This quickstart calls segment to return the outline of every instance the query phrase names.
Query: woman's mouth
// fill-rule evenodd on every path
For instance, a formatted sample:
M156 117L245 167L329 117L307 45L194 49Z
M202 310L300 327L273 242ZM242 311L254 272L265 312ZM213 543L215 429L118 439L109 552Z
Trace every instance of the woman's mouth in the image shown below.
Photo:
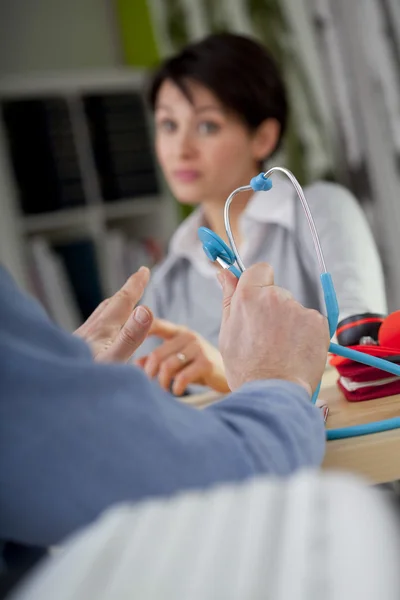
M173 172L173 177L177 180L184 183L190 183L196 181L200 176L200 172L196 170L190 169L181 169Z

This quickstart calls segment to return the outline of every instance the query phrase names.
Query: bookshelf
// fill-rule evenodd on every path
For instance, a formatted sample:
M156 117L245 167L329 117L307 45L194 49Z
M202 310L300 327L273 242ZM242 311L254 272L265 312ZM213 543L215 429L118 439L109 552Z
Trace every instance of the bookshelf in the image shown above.
M150 266L158 259L177 223L178 215L175 203L165 188L153 155L151 123L142 99L142 91L145 84L146 72L122 68L35 76L3 78L0 82L0 137L6 154L3 164L3 174L10 184L5 197L0 198L2 213L8 208L8 229L12 226L14 234L10 237L8 247L13 246L13 253L22 257L25 287L41 299L55 320L71 329L72 317L55 316L58 307L51 308L44 298L43 286L48 286L56 271L63 280L58 287L68 291L64 295L75 299L76 303L71 312L83 319L97 301L114 292L117 284L142 261ZM90 303L90 277L94 293ZM51 260L58 264L48 269ZM81 296L86 294L83 304Z

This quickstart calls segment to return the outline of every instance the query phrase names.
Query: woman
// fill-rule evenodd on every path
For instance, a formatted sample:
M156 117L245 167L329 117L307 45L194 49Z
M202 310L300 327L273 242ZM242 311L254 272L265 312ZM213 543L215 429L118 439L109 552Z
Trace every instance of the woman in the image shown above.
M284 84L275 64L264 48L252 40L232 34L217 34L186 47L181 53L165 62L154 75L149 93L150 105L155 117L155 143L157 157L167 182L177 201L199 207L178 229L172 239L168 256L155 273L145 301L158 317L167 321L155 321L152 334L141 349L140 364L151 377L158 377L161 386L181 395L189 384L199 383L221 391L228 391L222 362L217 348L221 317L221 291L216 276L217 267L207 260L197 236L198 226L206 225L226 240L223 216L224 201L235 188L249 183L251 178L261 171L263 163L276 151L283 137L287 120L287 102ZM266 193L243 193L235 198L230 211L232 229L245 265L265 260L274 267L276 283L292 292L295 298L305 306L324 311L318 266L309 229L299 201L289 180L273 177L273 189ZM386 303L381 265L373 238L362 210L348 191L336 184L319 182L309 186L305 191L320 237L327 265L335 284L342 317L369 311L386 313Z

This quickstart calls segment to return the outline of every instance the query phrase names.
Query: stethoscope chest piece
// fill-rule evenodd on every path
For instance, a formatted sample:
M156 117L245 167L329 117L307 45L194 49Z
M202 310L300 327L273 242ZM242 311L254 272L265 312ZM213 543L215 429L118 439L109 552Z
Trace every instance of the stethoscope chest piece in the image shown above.
M205 227L200 227L198 230L198 235L207 257L213 262L220 258L230 265L234 264L236 259L234 253L224 241L216 234L211 230Z

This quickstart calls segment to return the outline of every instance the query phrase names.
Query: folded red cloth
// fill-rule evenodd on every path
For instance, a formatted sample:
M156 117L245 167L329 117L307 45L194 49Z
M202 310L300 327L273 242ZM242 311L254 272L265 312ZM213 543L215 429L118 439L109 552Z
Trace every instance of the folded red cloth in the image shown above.
M336 367L339 374L338 385L341 390L348 401L360 401L393 395L400 393L400 378L379 369L362 364L349 359L335 355L331 355L330 364ZM352 348L361 352L382 358L391 358L392 362L400 362L399 350L395 350L378 346L352 346Z

